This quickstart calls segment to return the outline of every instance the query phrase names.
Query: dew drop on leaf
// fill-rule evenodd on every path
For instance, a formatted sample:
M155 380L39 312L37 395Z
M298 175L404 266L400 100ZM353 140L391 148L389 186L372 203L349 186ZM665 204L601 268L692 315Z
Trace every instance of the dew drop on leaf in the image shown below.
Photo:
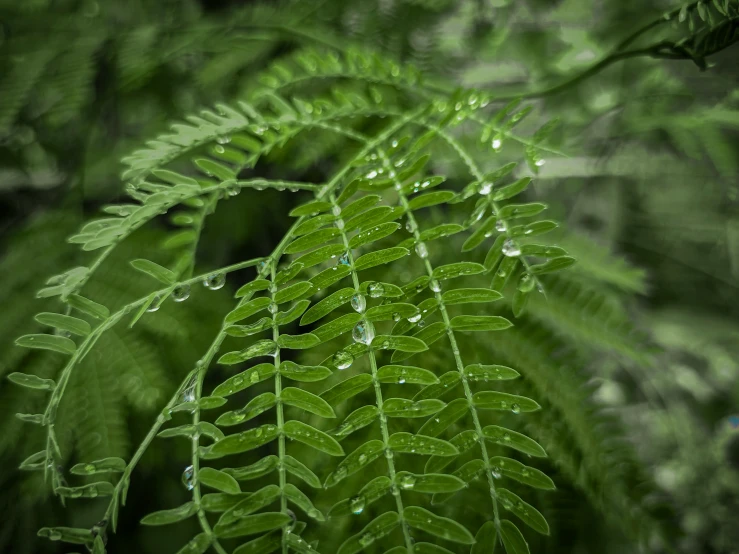
M192 490L194 487L194 469L192 465L188 465L184 470L181 478L183 484L187 490Z
M358 293L353 296L351 300L351 306L356 312L361 313L366 309L366 300L364 295Z
M381 283L377 282L374 282L368 285L368 293L370 297L374 298L378 298L384 295L385 289Z
M423 259L427 258L428 256L428 251L426 246L424 242L418 242L415 246L415 251L418 256Z
M353 340L358 343L369 345L372 343L375 335L375 330L373 324L368 321L359 321L354 327L352 333Z
M502 249L502 253L506 256L511 257L518 257L521 253L521 249L513 240L509 239L504 242Z
M415 484L416 480L415 476L409 474L403 476L400 480L400 484L402 488L408 490L413 488Z
M339 370L343 370L349 368L352 364L355 358L349 352L343 351L338 351L333 357L333 363Z
M357 515L361 514L364 510L366 503L364 496L359 495L354 497L350 501L350 508L353 514Z

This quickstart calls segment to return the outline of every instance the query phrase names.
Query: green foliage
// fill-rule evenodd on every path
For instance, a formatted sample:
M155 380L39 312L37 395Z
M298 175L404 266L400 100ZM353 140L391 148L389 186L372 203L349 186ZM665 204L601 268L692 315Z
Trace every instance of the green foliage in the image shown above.
M306 22L322 19L304 6L275 26L270 19L290 8L261 6L241 12L197 77L208 91L258 60L278 58L255 76L244 77L236 100L194 113L123 158L126 199L103 206L104 215L87 223L40 224L34 240L19 239L14 251L32 247L58 274L42 284L17 277L28 253L3 260L4 285L14 301L2 337L18 336L2 371L14 385L0 389L3 422L17 414L0 443L4 454L29 427L27 459L19 465L71 507L88 498L101 499L95 525L42 527L39 537L83 546L98 554L114 550L130 489L147 470L183 481L177 491L155 498L155 512L134 514L143 526L181 525L189 543L167 545L171 552L475 552L546 552L550 535L567 534L567 501L580 495L633 544L670 544L672 515L660 517L652 484L636 452L623 443L626 424L601 407L586 367L606 361L645 375L659 362L629 315L631 293L646 294L644 272L571 230L560 213L548 217L546 193L535 189L551 164L568 163L557 141L568 121L533 122L537 111L520 97L551 96L620 59L641 55L690 60L706 69L706 58L736 41L736 4L694 2L660 19L689 27L683 38L625 51L658 23L639 29L604 59L564 84L529 94L494 94L483 88L448 89L433 78L443 64L426 58L412 32L390 32L401 18L419 12L436 22L452 2L405 2L383 10L326 5L326 14L354 15L362 24L306 31ZM104 40L114 40L122 91L139 87L183 40L192 48L219 28L209 20L184 40L152 23L118 37L107 27L73 42L59 55L50 42L0 84L9 99L0 112L2 127L19 117L35 82L63 91L63 101L46 115L53 126L73 122L90 100L96 54ZM703 128L704 148L722 171L734 170L729 152L716 153L716 128L655 116L643 129L663 129L688 148L685 129ZM249 256L228 250L240 230L218 226L221 214L248 209L244 197L270 214L252 226L239 211L242 227L260 238ZM242 26L260 34L245 61L233 53ZM61 226L83 253L50 246ZM308 44L283 53L275 49L286 34ZM127 412L145 415L146 424L129 429ZM387 30L372 51L356 44ZM407 48L423 70L397 60ZM33 289L44 304L41 312L27 302ZM733 125L730 106L715 119ZM152 458L164 448L172 465Z

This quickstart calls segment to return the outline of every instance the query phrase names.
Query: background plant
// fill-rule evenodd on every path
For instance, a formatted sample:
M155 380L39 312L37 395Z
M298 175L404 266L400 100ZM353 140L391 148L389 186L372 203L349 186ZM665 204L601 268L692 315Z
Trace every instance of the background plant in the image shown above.
M22 332L44 331L49 315L34 323L34 313L60 311L52 299L42 309L32 296L42 286L42 276L93 263L101 250L83 254L58 248L60 225L86 249L126 236L81 284L82 272L67 274L66 284L116 313L131 302L136 308L161 305L156 313L145 313L132 328L123 321L105 332L73 371L59 373L65 360L59 355L8 347L3 369L47 377L69 374L55 427L60 455L47 473L58 492L74 464L118 455L128 462L154 420L191 438L193 434L219 434L182 413L170 424L155 416L175 391L178 404L191 389L184 384L233 306L226 292L297 257L270 255L290 226L286 213L333 181L337 199L318 221L332 229L340 246L354 231L339 229L331 219L339 193L358 175L367 190L356 195L381 194L386 213L376 221L392 229L405 197L379 172L408 154L432 156L421 176L446 175L434 188L457 196L435 196L439 203L413 212L410 231L401 229L371 247L406 248L414 253L366 272L350 270L338 287L359 288L372 310L388 299L404 307L458 288L491 288L490 273L440 283L441 292L426 290L414 297L409 287L402 295L373 300L367 282L407 285L413 278L458 261L481 262L496 237L505 237L488 211L475 223L488 180L481 177L519 161L489 192L539 172L520 199L550 204L549 217L565 225L538 240L564 247L579 263L558 276L541 276L547 300L512 281L500 300L469 311L449 305L450 317L463 313L501 315L516 323L501 333L453 332L459 360L446 334L405 363L432 370L437 376L474 362L506 364L524 376L505 387L484 387L534 398L543 410L515 417L479 410L483 419L529 434L545 446L551 461L538 466L558 484L556 493L527 490L502 475L503 486L512 488L548 518L551 537L540 540L521 525L532 551L601 547L605 543L616 551L640 541L650 552L665 544L686 550L731 551L731 528L726 522L736 495L730 391L735 379L731 360L732 314L725 314L735 294L735 100L715 44L731 45L732 6L695 4L674 9L667 24L658 14L638 13L645 26L636 25L629 4L604 5L603 32L586 7L567 2L554 10L531 5L400 3L357 7L328 1L315 10L296 6L236 7L198 14L199 7L177 12L172 34L145 10L139 14L146 27L122 26L115 12L89 6L57 6L86 36L84 29L103 35L99 47L75 52L68 79L51 78L65 66L53 57L33 77L32 65L14 53L42 51L24 46L22 24L37 30L47 16L41 9L32 21L27 11L5 28L5 62L28 77L3 80L3 90L21 90L18 99L3 103L8 169L6 199L25 228L9 237L3 269L10 316L4 319L8 345ZM192 495L177 481L192 453L191 439L151 442L135 472L128 507L120 512L119 534L110 536L111 521L95 528L109 500L70 500L71 510L40 513L33 504L48 490L35 475L7 474L8 544L33 551L55 545L21 539L39 527L64 524L93 531L83 537L88 543L107 526L110 549L172 549L172 530L181 530L181 544L199 532L197 516L158 535L137 525L141 514L178 505ZM171 173L144 177L166 161L171 169L216 189L204 190L205 205L189 205L129 234L126 226L97 223L81 232L79 208L43 209L30 218L26 207L37 204L79 206L83 194L91 214L120 190L113 175L119 155L85 130L116 124L133 146L176 114L192 111L198 103L221 97L236 110L189 122L199 129L178 128L179 149L156 143L127 159L126 181L154 192L174 179ZM355 473L324 492L303 484L315 507L325 512L340 499L365 497L362 514L309 525L301 535L321 551L334 551L376 515L398 507L391 494L378 502L366 502L371 494L356 494L372 475ZM473 534L493 515L465 512L465 505L493 504L488 490L494 471L484 473L446 503L431 506L422 483L399 480L400 499L462 522ZM47 428L30 434L25 454L14 445L34 427L11 420L14 413L43 413L48 397L3 385L4 449L11 466L39 449ZM317 417L308 422L327 432L335 427L358 406L368 410L379 403L374 386L341 404L327 396L337 417L336 426ZM342 339L295 352L280 350L283 359L336 369L330 364ZM123 46L144 37L131 67L141 71L136 86L118 87L119 79L105 79L111 66L123 71ZM26 94L66 85L65 103L81 98L63 117ZM219 293L193 285L216 269L251 259L256 270L239 266ZM418 529L399 528L365 547L382 550L428 536ZM379 422L340 439L345 453L383 437ZM286 449L324 479L329 459L291 442ZM127 263L136 258L152 258L174 275L154 269L167 285L156 294L150 278ZM298 385L319 394L341 376L373 372L366 355L324 382ZM188 56L187 82L167 79L168 50L200 53ZM694 83L685 62L641 61L654 55L718 64ZM521 95L545 98L525 118L518 115L526 104L501 109L498 99ZM402 127L341 171L363 146L411 114ZM246 391L268 403L276 385L274 375ZM707 426L717 428L711 455L695 457ZM443 321L443 310L425 319L424 336L431 340ZM422 460L399 454L399 470L424 473ZM449 438L474 427L471 412L440 437ZM422 421L388 418L389 429L417 431ZM709 473L721 476L709 493L688 476ZM25 188L40 174L55 174L51 190ZM228 375L209 366L204 390L212 390ZM315 331L323 320L276 330L279 334ZM588 32L544 23L588 19ZM407 386L381 384L383 397L409 395ZM192 280L188 301L176 303L162 297L167 292L182 298L186 289L173 283ZM157 486L156 505L134 493L135 487ZM649 271L649 287L644 274L608 251L620 251ZM271 444L242 457L246 464L272 453ZM693 510L685 502L699 494L713 510ZM390 470L384 458L375 461L369 470L386 477ZM197 67L209 67L218 77L202 84ZM423 240L429 257L418 258L419 234L436 230ZM108 119L107 102L132 119ZM241 400L202 417L214 422ZM315 278L316 268L301 268L295 281ZM453 404L468 393L458 389L441 400ZM295 195L273 189L291 185L308 189ZM537 133L551 114L562 123ZM347 265L327 260L331 272L345 272ZM455 94L448 82L476 88ZM216 159L228 169L188 160ZM610 65L596 79L577 78ZM54 281L46 294L68 293ZM260 482L241 482L243 490L256 490ZM275 417L276 407L249 423ZM624 47L623 38L648 29ZM326 290L309 294L315 306ZM381 351L377 366L392 361ZM286 406L286 418L303 417ZM716 185L708 188L694 185L707 179ZM482 246L459 253L480 238ZM15 509L21 493L27 509ZM693 290L714 291L698 299ZM523 298L529 298L526 313L520 313ZM165 46L180 39L187 47Z

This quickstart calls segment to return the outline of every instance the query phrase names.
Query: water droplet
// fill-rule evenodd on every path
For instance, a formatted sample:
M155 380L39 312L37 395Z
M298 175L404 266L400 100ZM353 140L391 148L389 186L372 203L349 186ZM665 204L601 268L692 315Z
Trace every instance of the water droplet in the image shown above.
M56 530L50 530L48 533L47 538L48 538L53 541L57 541L61 540L62 536L61 532L60 532Z
M502 251L505 256L512 257L516 257L521 254L521 250L519 246L511 239L507 239L503 244Z
M225 273L215 273L206 277L203 281L205 287L211 290L217 290L221 288L225 285L226 279Z
M172 293L172 297L175 302L182 302L186 300L190 297L191 288L189 284L183 284L175 287Z
M259 373L256 371L254 371L250 376L250 382L253 384L258 382L259 380Z
M535 161L535 165L538 167L540 167L544 165L545 164L545 160L543 159L538 159Z
M86 473L90 474L94 472L96 469L96 468L95 464L89 463L90 464L86 464L84 468Z
M439 293L437 292L441 292L441 287L439 281L435 279L432 279L429 284L429 288L434 292Z
M357 515L361 514L364 510L366 503L364 496L359 495L354 497L350 501L350 508L353 514Z
M520 405L516 403L513 403L511 407L511 411L515 414L519 414L521 410L520 407Z
M192 465L188 465L184 470L181 478L183 484L187 490L192 490L194 487L194 469Z
M337 352L333 357L333 365L337 367L340 371L348 368L353 364L354 358L350 353L342 350Z
M373 324L368 321L359 321L353 329L352 336L355 342L361 343L367 345L371 344L375 335L375 330Z
M377 177L378 173L377 171L373 170L366 174L366 178L371 179L373 179Z
M358 293L353 296L351 300L351 306L356 312L361 313L366 309L366 300L364 295Z
M414 323L416 323L421 320L422 314L419 310L418 312L412 315L407 318L409 322Z
M292 510L288 509L286 512L289 517L291 518L291 522L288 525L288 530L291 531L294 527L297 521L297 518L295 514Z
M410 233L413 233L417 228L415 221L411 218L409 217L406 222L405 226L406 230Z
M383 284L378 282L374 282L369 284L367 289L370 297L374 298L378 298L384 295L385 289Z
M403 476L400 480L400 484L402 488L407 490L409 489L413 489L416 481L415 475L409 474Z
M272 314L276 314L278 310L279 309L277 304L275 302L271 302L268 307L268 311Z
M225 152L225 148L223 146L219 145L215 145L214 147L214 151L217 153L222 154Z
M475 223L481 220L487 210L487 206L484 204L477 207L470 216L468 224L470 225Z
M155 296L153 300L147 308L146 311L149 312L155 312L160 309L161 304L161 300L159 296Z
M366 547L370 545L374 542L375 538L373 534L371 532L367 532L362 535L359 540L359 544L363 547Z
M418 322L418 327L421 328L425 326L426 325L426 321L422 319Z
M396 312L395 311L392 315L392 317L393 321L398 322L401 318L401 317L400 313Z
M349 254L350 253L346 252L339 257L338 261L339 265L343 265L348 266L350 265Z
M366 463L368 458L366 454L363 453L359 455L358 460L359 463L362 464Z
M510 434L507 432L506 431L503 435L503 440L506 441L510 441L511 439Z
M495 226L496 230L499 232L503 233L507 231L507 225L505 221L505 220L500 219L496 221Z
M415 246L415 251L418 256L423 259L427 258L428 256L428 251L426 246L424 242L418 242Z
M223 135L225 136L220 136L216 138L216 142L219 144L223 145L224 144L228 144L231 140L230 136L227 136Z
M484 181L481 185L478 191L480 195L488 195L491 191L493 186L492 182Z
M502 148L502 140L500 136L496 135L493 139L491 143L492 148L497 152Z

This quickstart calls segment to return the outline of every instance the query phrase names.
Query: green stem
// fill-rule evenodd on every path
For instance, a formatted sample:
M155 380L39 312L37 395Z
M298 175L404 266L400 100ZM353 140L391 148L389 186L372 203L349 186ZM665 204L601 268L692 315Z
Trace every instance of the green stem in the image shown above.
M278 347L275 357L274 365L276 370L274 383L276 402L276 418L279 435L278 436L278 470L280 494L280 511L285 514L288 514L287 503L287 499L284 493L286 482L286 474L284 463L286 452L286 446L284 432L284 420L283 407L281 397L282 387L280 369L280 352ZM272 258L270 264L270 273L271 281L270 290L273 304L275 300L276 288L275 280L276 274L276 259ZM273 341L277 344L279 337L279 326L276 319L278 310L274 309L272 316ZM291 523L282 527L282 550L283 554L288 554L287 536Z
M389 431L383 407L383 399L381 385L377 376L378 367L374 350L370 343L367 348L371 367L371 371L382 438L385 449L389 477L392 483L393 491L408 554L414 554L414 543L408 526L404 519L404 507L399 489L396 483L396 470L392 452L389 446ZM347 253L353 284L355 291L355 295L361 295L360 288L360 282L354 266L354 256L349 244L349 239L342 223L335 226L340 230L341 237ZM332 193L330 200L335 214L340 217L341 207L336 202L336 197Z
M450 320L441 292L433 291L446 327L447 333L453 353L457 370L460 376L470 413L472 417L477 439L481 449L482 457L486 470L492 504L495 526L499 529L500 521L496 490L484 436L467 378L464 372L464 366L454 332L451 327ZM406 195L402 191L402 184L398 179L394 178L396 189L401 203L411 224L416 244L421 242L419 227L411 209ZM389 158L383 150L378 148L377 151L389 175L394 176L395 172ZM422 258L429 279L433 282L433 268L427 256Z

